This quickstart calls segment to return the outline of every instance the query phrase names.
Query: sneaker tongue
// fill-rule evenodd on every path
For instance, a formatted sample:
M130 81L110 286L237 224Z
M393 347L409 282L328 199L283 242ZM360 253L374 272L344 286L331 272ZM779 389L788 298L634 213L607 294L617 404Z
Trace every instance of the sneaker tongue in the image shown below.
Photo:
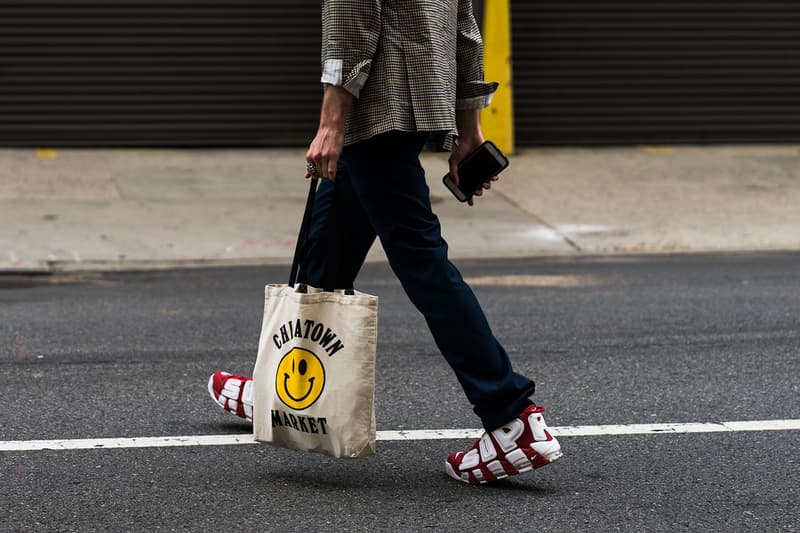
M544 407L538 406L535 404L530 404L522 413L523 415L528 414L535 412L542 412L544 411Z

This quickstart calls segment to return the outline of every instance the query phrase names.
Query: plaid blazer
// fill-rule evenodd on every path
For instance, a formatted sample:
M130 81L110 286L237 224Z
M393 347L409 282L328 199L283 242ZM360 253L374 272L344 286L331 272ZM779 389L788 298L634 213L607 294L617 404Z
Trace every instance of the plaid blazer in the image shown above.
M356 97L346 123L345 144L351 144L391 130L438 132L439 147L449 149L456 131L455 110L483 108L489 105L498 83L484 83L482 39L473 14L472 0L322 0L322 83L343 87Z

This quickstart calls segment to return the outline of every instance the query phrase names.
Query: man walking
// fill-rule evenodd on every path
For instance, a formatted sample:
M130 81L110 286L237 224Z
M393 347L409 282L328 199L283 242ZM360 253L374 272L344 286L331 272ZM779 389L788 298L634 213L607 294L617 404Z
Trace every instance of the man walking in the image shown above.
M427 144L453 151L448 165L456 183L459 163L483 142L479 110L488 105L498 84L483 81L481 37L473 15L471 0L322 0L322 82L325 88L319 127L307 153L307 175L325 178L318 189L309 241L309 261L304 282L320 287L324 272L329 217L335 196L339 231L346 235L346 257L339 270L341 286L351 285L376 237L380 240L390 264L412 302L423 315L439 349L452 368L487 432L466 451L450 454L445 463L446 472L455 479L475 484L489 482L544 466L561 457L560 445L549 433L542 414L544 409L531 401L535 383L512 370L508 355L493 335L477 299L447 257L447 244L441 237L439 220L431 210L429 191L418 155ZM209 380L209 394L224 408L244 418L252 418L252 383L250 378L217 372Z

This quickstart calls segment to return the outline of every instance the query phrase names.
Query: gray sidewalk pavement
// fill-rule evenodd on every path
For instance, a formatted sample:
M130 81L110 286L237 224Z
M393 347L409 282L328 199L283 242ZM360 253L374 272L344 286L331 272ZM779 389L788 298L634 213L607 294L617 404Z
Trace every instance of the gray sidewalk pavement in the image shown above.
M477 200L473 209L456 201L440 182L447 169L445 153L423 155L434 205L454 258L529 257L533 255L800 250L800 145L773 146L652 147L521 150L493 190ZM286 263L291 257L307 188L302 148L247 150L0 150L0 271L104 270L228 264ZM383 260L379 245L374 246L369 260Z

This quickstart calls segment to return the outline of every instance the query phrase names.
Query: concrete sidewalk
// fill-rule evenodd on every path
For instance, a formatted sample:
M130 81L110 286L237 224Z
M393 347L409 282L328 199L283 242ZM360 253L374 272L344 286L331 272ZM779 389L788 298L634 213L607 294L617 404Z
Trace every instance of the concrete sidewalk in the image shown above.
M447 171L446 154L425 154L423 162L428 174L435 211L440 215L453 258L481 258L581 254L800 250L800 145L784 146L658 147L524 150L511 158L511 165L495 188L470 208L452 198L439 179ZM230 264L286 263L291 259L308 183L303 178L304 150L263 150L0 150L0 271L101 270ZM375 245L369 259L380 260L383 252Z

